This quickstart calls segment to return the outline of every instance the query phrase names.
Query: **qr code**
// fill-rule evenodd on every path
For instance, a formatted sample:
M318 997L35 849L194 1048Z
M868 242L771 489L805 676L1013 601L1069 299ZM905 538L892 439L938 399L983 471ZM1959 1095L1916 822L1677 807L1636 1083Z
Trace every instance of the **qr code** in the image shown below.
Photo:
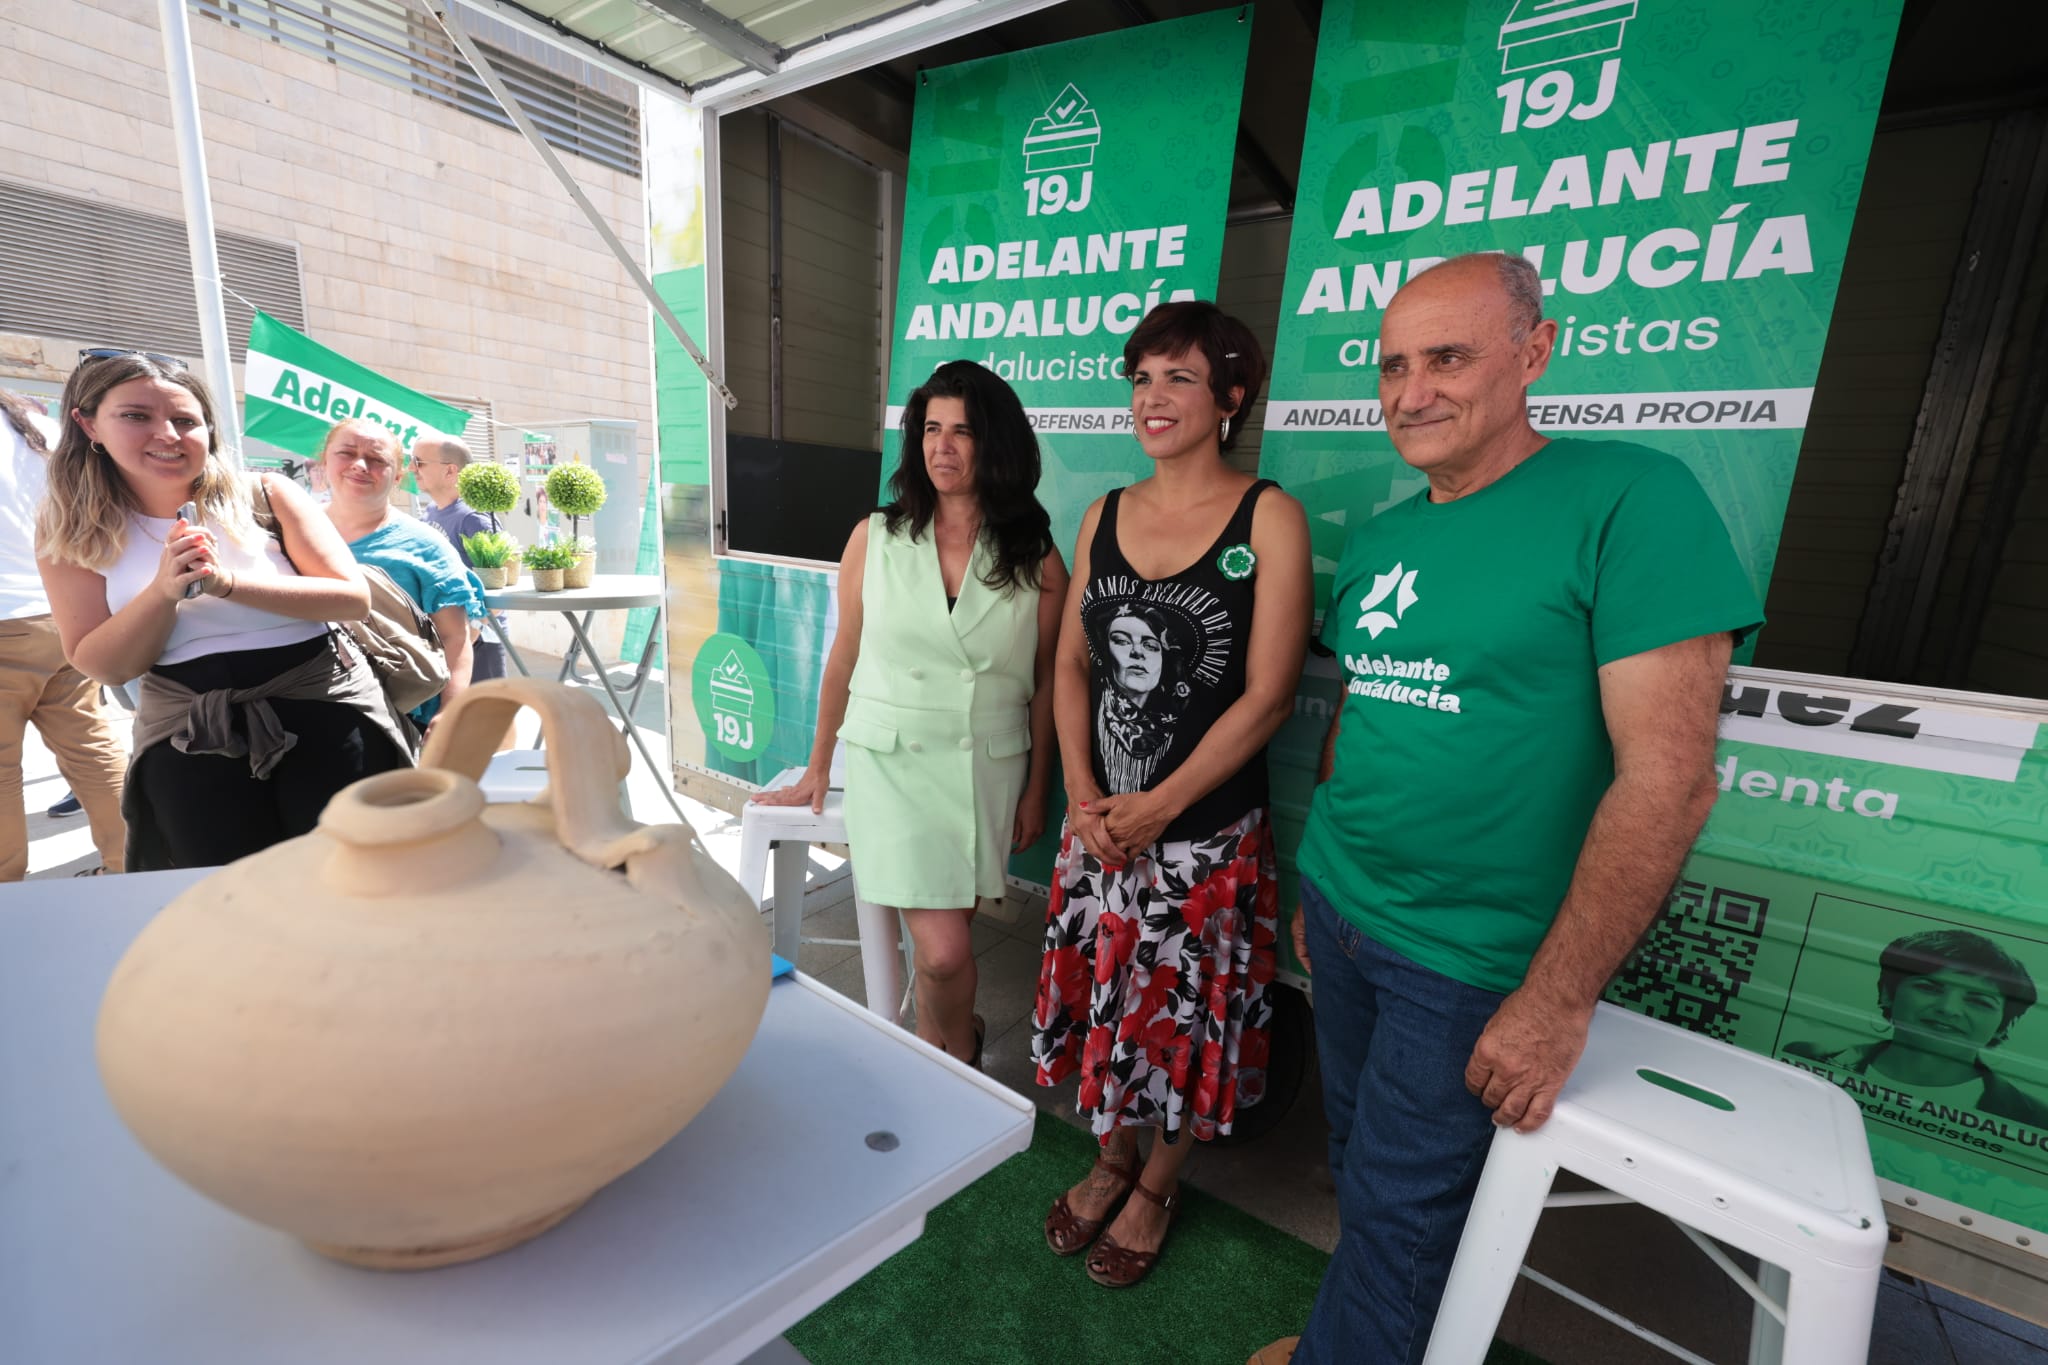
M1644 942L1624 965L1606 992L1607 1000L1656 1019L1732 1043L1740 1017L1736 1001L1753 974L1769 906L1769 899L1732 889L1681 880Z

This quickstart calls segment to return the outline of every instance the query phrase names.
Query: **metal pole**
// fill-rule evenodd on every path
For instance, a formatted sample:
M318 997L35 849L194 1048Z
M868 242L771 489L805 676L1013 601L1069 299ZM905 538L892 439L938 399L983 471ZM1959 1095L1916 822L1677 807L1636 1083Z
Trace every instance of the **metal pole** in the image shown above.
M202 371L214 398L216 431L231 463L241 463L241 426L236 398L200 118L200 113L185 0L158 0L174 132L176 141L197 314L202 338Z
M727 360L724 288L723 152L721 118L711 111L696 108L703 156L704 273L706 345L715 367L722 370ZM725 459L714 456L710 461L710 546L714 556L727 554L729 547L727 504L729 485ZM728 409L720 403L707 405L707 450L721 454L727 449Z
M766 121L768 225L769 324L770 438L783 439L783 323L783 231L781 118L770 111Z

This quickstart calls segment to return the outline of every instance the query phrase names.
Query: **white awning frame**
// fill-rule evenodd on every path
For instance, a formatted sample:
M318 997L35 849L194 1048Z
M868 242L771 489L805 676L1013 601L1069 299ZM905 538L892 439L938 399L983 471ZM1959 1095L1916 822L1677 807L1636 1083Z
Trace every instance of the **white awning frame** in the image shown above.
M1062 0L930 0L788 49L774 71L744 70L692 87L642 64L624 59L589 36L574 32L574 25L542 18L510 0L453 0L457 7L474 9L634 83L651 92L705 110L728 114L879 63L891 61L1058 4ZM709 43L714 41L710 30L695 28L677 18L677 25Z
M632 281L702 373L728 411L739 401L633 256L580 186L459 20L450 12L456 7L448 0L426 0L430 12L463 54L530 146L534 149Z
M780 70L770 75L749 71L704 84L693 91L691 102L724 115L830 80L1004 23L1050 7L1062 0L935 0L928 5L890 15L790 51Z
M655 71L621 59L590 39L564 32L560 22L543 20L508 0L413 0L427 8L455 41L499 102L719 396L725 412L739 403L722 376L723 314L715 308L709 312L709 355L697 344L531 122L464 31L456 12L464 6L488 13L530 35L624 77L649 92L699 110L706 122L707 160L716 148L716 118L1046 8L1061 0L941 0L899 11L785 53L769 45L749 54L750 69L691 90ZM705 208L707 240L722 235L722 214L716 198L707 192ZM680 24L722 48L746 46L727 32L720 36L679 19ZM709 10L702 0L669 0L656 6L664 13L693 10ZM714 425L721 428L723 412L714 407ZM727 24L752 37L743 26Z
M696 109L705 119L707 155L715 151L719 117L1048 8L1062 0L926 0L785 50L769 43L704 0L648 0L649 12L742 61L744 69L694 87L618 55L568 22L543 18L509 0L410 0L439 22L659 316L717 392L723 406L714 406L714 435L737 400L721 376L723 320L716 279L709 323L710 356L693 340L642 269L466 33L458 12L467 6L660 96ZM196 87L183 20L185 0L160 0L173 109L187 113L176 129L204 347L204 368L231 407L232 390L220 377L229 374L224 305L216 271L204 268L214 246ZM715 197L706 195L707 246L722 234L722 215Z

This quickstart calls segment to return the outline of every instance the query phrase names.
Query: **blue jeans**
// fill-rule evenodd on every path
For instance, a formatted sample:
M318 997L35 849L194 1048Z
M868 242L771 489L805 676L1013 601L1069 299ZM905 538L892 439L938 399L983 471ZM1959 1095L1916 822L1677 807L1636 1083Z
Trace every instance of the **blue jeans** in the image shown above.
M1295 1365L1409 1365L1422 1359L1494 1130L1490 1110L1464 1088L1464 1071L1478 1037L1504 997L1445 977L1378 943L1342 918L1313 884L1303 878L1300 893L1312 970L1315 1026L1330 1133L1329 1164L1339 1203L1340 1238L1293 1360Z

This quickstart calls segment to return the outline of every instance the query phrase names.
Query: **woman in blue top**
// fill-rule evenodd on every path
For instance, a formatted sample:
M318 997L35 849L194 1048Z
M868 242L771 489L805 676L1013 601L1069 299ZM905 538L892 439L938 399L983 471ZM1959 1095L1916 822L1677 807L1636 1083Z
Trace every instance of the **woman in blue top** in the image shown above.
M423 727L471 681L471 647L485 612L482 583L464 566L444 536L392 506L391 497L403 458L396 436L380 423L355 417L334 425L322 445L321 460L332 496L325 510L357 561L382 568L434 621L448 663L449 681L439 698L429 700L411 714Z

